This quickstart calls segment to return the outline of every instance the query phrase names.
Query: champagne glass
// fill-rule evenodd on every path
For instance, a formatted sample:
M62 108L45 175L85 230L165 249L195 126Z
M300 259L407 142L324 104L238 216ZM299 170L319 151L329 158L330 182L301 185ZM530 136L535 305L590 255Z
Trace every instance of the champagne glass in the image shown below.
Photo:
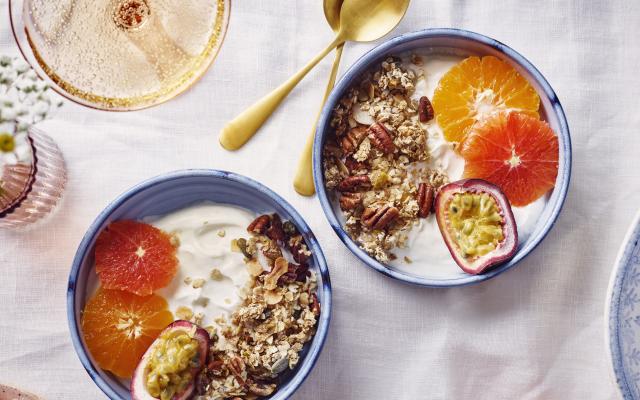
M225 36L231 0L9 0L10 17L14 36L24 57L40 76L45 78L55 90L73 101L94 108L123 111L142 109L169 100L187 89L201 77L216 57Z

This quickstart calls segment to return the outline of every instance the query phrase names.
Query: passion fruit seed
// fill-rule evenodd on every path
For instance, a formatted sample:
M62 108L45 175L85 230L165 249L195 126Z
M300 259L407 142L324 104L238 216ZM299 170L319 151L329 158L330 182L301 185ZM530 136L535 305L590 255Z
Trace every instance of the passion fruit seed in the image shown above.
M192 332L181 330L168 330L161 335L149 362L145 382L148 393L155 398L162 400L171 400L175 394L182 392L193 380L192 371L198 359L199 341L193 337L195 330L195 326Z
M503 228L504 222L495 199L491 195L484 193L458 193L453 195L448 207L450 224L455 241L464 258L483 256L496 249L500 242L504 239Z
M0 133L0 151L3 152L7 153L9 152L13 152L15 148L15 142L14 138L11 134L7 133Z

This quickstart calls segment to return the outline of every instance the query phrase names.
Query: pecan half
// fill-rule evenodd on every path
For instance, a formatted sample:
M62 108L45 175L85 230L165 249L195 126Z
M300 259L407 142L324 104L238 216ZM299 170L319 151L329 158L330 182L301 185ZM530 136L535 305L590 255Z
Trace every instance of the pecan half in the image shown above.
M243 360L238 356L234 356L228 360L228 368L236 378L241 385L244 385L245 381L244 382L243 374L245 370L245 364Z
M373 145L384 153L389 154L394 152L396 148L394 142L393 144L393 139L385 127L381 123L376 122L369 127L369 139Z
M346 192L341 195L339 202L341 209L344 211L353 210L357 208L361 204L364 196L360 193Z
M355 152L362 141L367 135L367 127L363 125L358 125L350 130L341 140L340 143L342 149L345 154L351 154Z
M418 213L418 218L427 218L431 212L433 206L435 194L435 190L433 186L428 183L423 183L419 184L417 195L417 200L419 208Z
M427 96L422 96L419 100L418 113L420 122L425 123L433 119L434 117L434 110L432 105L430 101Z
M271 217L271 225L266 232L267 237L282 244L285 240L285 233L283 227L282 220L278 214L274 213Z
M267 215L262 215L258 217L248 226L247 231L251 233L260 234L264 234L270 226L271 222L271 218Z
M343 192L353 192L359 189L367 189L371 187L371 183L370 178L366 175L353 175L345 178L339 183L337 187L338 191Z
M363 224L371 229L376 230L383 230L396 219L399 215L399 211L396 207L388 206L384 206L379 208L375 208L369 207L365 209L361 217L361 220Z

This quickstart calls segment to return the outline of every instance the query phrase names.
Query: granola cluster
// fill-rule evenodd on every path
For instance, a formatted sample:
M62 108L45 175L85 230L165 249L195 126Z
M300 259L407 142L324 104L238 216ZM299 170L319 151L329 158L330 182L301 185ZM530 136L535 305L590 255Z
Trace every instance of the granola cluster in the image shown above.
M406 246L409 231L420 218L426 218L432 207L434 191L449 181L445 173L428 167L430 154L427 143L428 134L424 124L433 118L433 110L428 98L423 97L418 100L412 98L418 77L411 69L404 68L401 60L397 58L386 58L375 71L368 72L340 101L333 111L331 122L335 135L327 141L323 150L325 184L328 190L335 192L344 213L346 232L369 254L384 263L394 259L393 248Z
M222 327L217 333L210 332L213 339L208 364L199 377L197 399L203 400L232 399L254 399L271 395L277 388L279 374L296 366L299 361L299 354L305 344L313 337L320 312L320 304L316 295L317 285L316 277L309 269L307 263L311 255L302 237L292 223L281 221L277 214L259 216L247 229L254 235L248 240L241 238L236 241L237 248L245 255L252 281L250 290L241 307L232 314L229 321L222 319L215 321Z

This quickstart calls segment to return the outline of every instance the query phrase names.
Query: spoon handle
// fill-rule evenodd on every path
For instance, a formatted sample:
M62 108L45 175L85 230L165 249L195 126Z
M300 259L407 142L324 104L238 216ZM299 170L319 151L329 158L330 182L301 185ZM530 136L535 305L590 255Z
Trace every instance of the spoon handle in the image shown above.
M312 168L312 148L315 136L317 125L324 105L328 97L334 86L343 50L344 44L340 44L336 50L336 54L329 79L321 105L320 110L313 125L313 128L309 135L302 153L294 179L294 188L300 195L307 196L312 196L315 192Z
M344 43L344 40L338 35L331 44L322 51L298 72L270 93L263 97L232 120L228 122L222 130L219 139L221 145L228 150L236 150L242 147L257 131L275 110L282 101L290 92L306 75L310 70L332 50L340 44Z

